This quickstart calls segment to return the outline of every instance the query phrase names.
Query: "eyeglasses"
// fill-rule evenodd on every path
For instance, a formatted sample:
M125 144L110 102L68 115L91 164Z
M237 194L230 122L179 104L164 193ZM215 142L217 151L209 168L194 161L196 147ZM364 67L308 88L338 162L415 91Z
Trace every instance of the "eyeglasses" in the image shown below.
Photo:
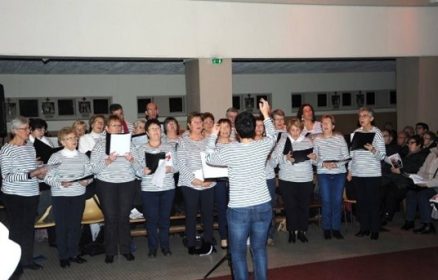
M17 128L17 130L21 130L30 131L30 128L28 127L23 127L21 128Z
M69 137L62 139L65 141L71 141L72 140L76 141L79 139L76 137Z

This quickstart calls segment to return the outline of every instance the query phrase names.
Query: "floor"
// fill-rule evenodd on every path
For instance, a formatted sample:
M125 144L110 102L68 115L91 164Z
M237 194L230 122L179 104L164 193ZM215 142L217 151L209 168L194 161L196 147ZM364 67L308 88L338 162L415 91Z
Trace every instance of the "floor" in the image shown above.
M136 237L134 241L136 246L136 261L128 262L123 257L116 258L114 263L110 265L104 263L104 255L92 257L86 255L88 262L84 264L72 264L70 268L63 269L59 266L56 254L56 249L48 246L46 242L35 242L35 254L44 256L47 260L41 261L45 269L38 271L30 271L26 270L21 279L25 280L30 279L201 279L224 256L225 251L218 247L217 253L203 257L188 255L179 235L173 235L171 239L172 256L165 257L161 253L155 258L147 258L147 245L145 237ZM315 224L310 225L308 233L309 243L305 244L301 243L291 244L287 243L287 232L277 232L274 246L268 247L269 268L287 266L343 258L389 252L400 251L409 249L430 247L438 245L438 235L421 235L399 230L403 220L401 215L397 215L392 223L385 227L390 231L381 233L379 241L373 241L368 238L358 238L353 235L358 229L358 224L343 225L342 231L345 236L345 240L324 240L319 226ZM225 261L211 276L225 275L230 273L228 265Z

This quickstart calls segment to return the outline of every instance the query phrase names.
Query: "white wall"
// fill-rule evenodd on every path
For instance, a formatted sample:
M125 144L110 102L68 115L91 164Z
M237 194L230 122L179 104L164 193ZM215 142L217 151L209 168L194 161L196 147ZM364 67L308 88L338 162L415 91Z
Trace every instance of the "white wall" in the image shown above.
M113 96L113 102L122 104L124 108L127 119L132 121L137 118L136 96L171 95L185 95L185 75L0 75L0 83L4 86L6 98L33 97L56 97ZM335 91L395 89L395 73L381 73L348 73L326 74L295 74L249 75L233 75L233 93L272 93L274 108L280 108L290 115L290 93L296 92ZM49 121L50 130L56 130L71 124L71 121ZM186 118L179 118L181 122ZM223 108L224 113L227 108Z
M166 57L205 58L216 56L227 58L309 58L430 56L438 55L438 7L374 7L298 5L217 2L213 1L137 0L125 1L117 0L70 1L48 0L31 1L21 0L0 0L0 55L19 56L106 57Z

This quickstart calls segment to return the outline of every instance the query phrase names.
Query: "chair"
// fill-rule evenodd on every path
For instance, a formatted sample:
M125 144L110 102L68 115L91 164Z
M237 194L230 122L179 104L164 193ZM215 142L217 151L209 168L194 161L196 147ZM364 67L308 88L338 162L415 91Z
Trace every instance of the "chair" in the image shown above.
M344 187L343 196L343 205L344 219L345 223L348 223L347 212L350 214L350 219L352 225L354 221L354 216L352 210L352 205L357 203L357 200L353 200L348 198L346 193L346 189Z
M82 224L93 224L100 223L104 221L104 217L99 205L99 201L96 195L86 200L85 205L85 206L82 218Z
M42 229L51 227L55 226L55 222L51 221L45 221L49 215L51 210L52 210L52 205L49 205L43 214L35 223L34 228L37 229Z

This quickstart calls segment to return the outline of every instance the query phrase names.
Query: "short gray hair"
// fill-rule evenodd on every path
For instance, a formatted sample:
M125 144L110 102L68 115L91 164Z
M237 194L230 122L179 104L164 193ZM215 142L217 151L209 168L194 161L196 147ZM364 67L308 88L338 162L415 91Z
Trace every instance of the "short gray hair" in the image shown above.
M15 133L13 132L18 129L22 126L28 124L29 124L29 119L25 117L19 116L12 120L10 125L11 133Z
M146 121L143 119L140 119L136 120L133 124L134 128L137 128L138 127L140 123L146 124Z
M362 112L368 112L371 117L374 117L374 110L372 108L368 107L361 107L358 112L360 114Z

